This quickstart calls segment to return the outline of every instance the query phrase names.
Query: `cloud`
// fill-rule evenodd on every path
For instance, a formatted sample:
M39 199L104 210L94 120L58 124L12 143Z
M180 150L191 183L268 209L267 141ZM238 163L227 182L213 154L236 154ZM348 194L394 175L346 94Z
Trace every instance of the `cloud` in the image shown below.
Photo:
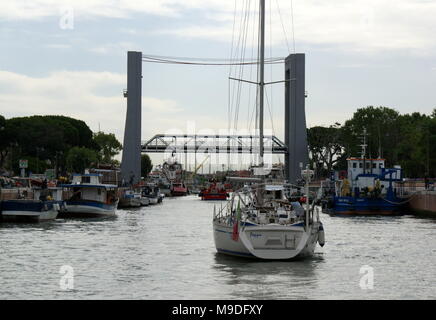
M329 1L311 0L293 0L294 33L292 29L291 12L291 1L284 0L267 2L267 29L272 28L272 39L268 39L268 43L284 45L287 40L289 48L294 34L298 50L304 49L309 45L320 45L330 50L344 49L367 53L372 53L387 50L407 49L418 54L427 54L436 48L433 40L436 30L436 2L420 0L333 0ZM237 15L234 15L235 1L207 0L155 0L151 1L133 0L32 0L0 1L0 20L38 20L61 15L60 8L71 7L74 11L74 20L96 17L132 19L140 13L173 18L178 24L170 28L163 28L160 24L154 31L183 37L199 38L230 42L233 29L233 21L236 16L235 30L239 30L241 26L243 6L246 2L236 1ZM257 11L257 1L252 1L250 15L255 22L254 15ZM194 19L182 19L188 12L190 18L199 17ZM94 49L101 53L104 49ZM251 24L251 29L255 30Z
M100 126L102 131L114 133L121 142L123 141L126 110L127 104L121 90L126 87L126 76L123 74L108 72L80 71L56 71L42 77L33 77L8 71L0 70L0 114L7 118L34 115L64 115L83 120L96 132ZM162 133L172 129L185 130L188 122L195 120L197 129L208 128L220 128L219 121L205 116L196 116L194 120L191 115L186 113L176 100L146 96L142 98L142 139L147 140L157 133Z
M309 0L294 0L294 20L297 48L310 44L330 45L352 47L355 51L374 52L382 50L408 49L429 51L435 48L433 37L436 30L436 2L419 0L333 0L329 1ZM230 42L233 28L234 1L204 0L155 0L151 1L131 0L83 0L69 1L47 0L17 1L1 1L0 6L0 19L13 20L34 20L60 15L60 8L67 6L74 8L74 19L90 17L123 18L132 18L133 14L142 13L176 18L183 24L161 31L184 37L197 37ZM289 44L292 40L292 30L290 1L281 0L277 2L271 0L266 18L267 28L272 28L273 39L269 42L284 44L287 38ZM241 27L242 11L245 2L237 1L236 30ZM198 10L202 13L198 19L182 20L186 10ZM257 2L252 2L250 10L252 19L257 11ZM286 30L286 37L282 29Z
M57 71L43 77L31 77L21 74L0 70L0 114L8 118L20 116L41 115L64 115L83 120L95 131L100 127L103 131L115 133L119 140L123 140L126 106L126 101L122 95L122 90L126 85L126 75L108 72L79 71ZM180 111L175 101L158 99L153 97L143 97L143 118L145 123L143 133L147 138L157 127L149 128L153 122L163 125L155 120L159 117L172 119L175 113Z

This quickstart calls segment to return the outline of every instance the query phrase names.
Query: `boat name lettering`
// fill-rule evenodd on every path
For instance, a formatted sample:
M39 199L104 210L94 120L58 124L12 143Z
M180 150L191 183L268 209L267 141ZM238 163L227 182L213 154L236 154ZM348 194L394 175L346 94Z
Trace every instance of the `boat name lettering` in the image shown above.
M262 237L262 234L256 233L252 233L254 232L250 233L250 236L254 238Z

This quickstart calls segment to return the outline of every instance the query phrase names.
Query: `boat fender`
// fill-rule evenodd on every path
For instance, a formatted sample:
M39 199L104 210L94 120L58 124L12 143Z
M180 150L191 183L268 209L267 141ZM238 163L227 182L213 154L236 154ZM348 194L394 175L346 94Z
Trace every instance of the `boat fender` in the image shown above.
M318 243L319 243L321 247L323 247L325 243L325 236L324 229L322 223L319 225L318 234Z

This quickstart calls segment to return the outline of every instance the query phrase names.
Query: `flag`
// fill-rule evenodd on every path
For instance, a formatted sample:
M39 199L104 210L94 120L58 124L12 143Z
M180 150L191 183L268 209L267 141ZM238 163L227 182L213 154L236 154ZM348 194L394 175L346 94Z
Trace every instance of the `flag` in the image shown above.
M238 241L239 237L239 231L238 229L239 221L241 217L240 200L238 202L238 206L236 212L235 218L234 220L232 236L232 240L237 241Z

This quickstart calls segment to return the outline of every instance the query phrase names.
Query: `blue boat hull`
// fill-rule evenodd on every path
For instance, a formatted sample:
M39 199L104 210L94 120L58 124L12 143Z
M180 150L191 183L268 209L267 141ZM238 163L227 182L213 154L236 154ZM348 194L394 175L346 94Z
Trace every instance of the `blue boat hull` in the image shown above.
M3 221L15 221L19 222L22 221L26 222L30 221L36 222L41 221L54 220L63 206L63 201L51 201L29 200L6 200L1 202L1 215Z
M355 215L395 215L400 214L403 207L402 199L396 198L389 199L381 198L366 198L344 197L333 197L333 203L331 208L327 208L326 212L332 214Z

